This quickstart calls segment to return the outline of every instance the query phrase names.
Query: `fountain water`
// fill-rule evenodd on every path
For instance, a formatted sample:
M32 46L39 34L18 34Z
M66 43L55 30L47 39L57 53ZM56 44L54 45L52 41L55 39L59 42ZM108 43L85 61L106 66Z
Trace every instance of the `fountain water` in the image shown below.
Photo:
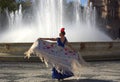
M64 21L68 18L66 17L68 13L65 9L65 5L66 6L64 2L68 2L64 0L40 0L38 1L33 2L33 5L34 13L32 14L33 18L29 24L25 22L23 18L22 9L21 4L18 11L8 14L9 23L8 26L9 28L4 32L0 34L1 40L0 38L0 42L32 42L36 40L37 38L42 37L58 37L59 31L59 30L61 27L65 27L67 33L66 33L69 41L79 42L80 41L109 41L111 40L107 35L102 32L98 30L97 26L95 24L95 9L92 8L92 6L84 8L83 12L80 11L82 11L80 7L80 0L75 0L74 3L73 10L70 12L73 13L70 17L74 20L70 20Z

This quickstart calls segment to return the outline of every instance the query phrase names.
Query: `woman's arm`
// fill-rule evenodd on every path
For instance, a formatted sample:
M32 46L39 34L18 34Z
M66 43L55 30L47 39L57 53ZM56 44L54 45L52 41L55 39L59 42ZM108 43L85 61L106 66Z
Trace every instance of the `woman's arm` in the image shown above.
M57 41L57 38L40 38L38 39L45 40Z

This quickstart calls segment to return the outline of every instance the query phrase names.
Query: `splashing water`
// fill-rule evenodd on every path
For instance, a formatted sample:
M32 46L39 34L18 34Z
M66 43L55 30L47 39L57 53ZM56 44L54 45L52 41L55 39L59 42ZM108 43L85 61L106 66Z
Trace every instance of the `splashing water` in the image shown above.
M0 42L32 42L36 40L37 38L42 37L58 37L60 28L63 27L65 27L66 31L66 35L68 39L70 42L89 41L111 41L111 39L104 33L98 30L96 23L96 19L95 8L93 9L91 4L90 7L85 7L83 11L84 12L80 12L83 10L80 7L80 0L75 0L73 6L74 7L71 11L72 15L71 14L72 21L71 19L67 20L69 17L67 18L68 13L66 9L65 11L65 0L41 0L33 2L33 5L34 13L32 14L33 18L29 24L24 21L23 17L22 7L20 4L19 10L15 12L10 13L10 15L8 12L8 17L9 21L8 28L7 30L0 34L1 40L0 38Z

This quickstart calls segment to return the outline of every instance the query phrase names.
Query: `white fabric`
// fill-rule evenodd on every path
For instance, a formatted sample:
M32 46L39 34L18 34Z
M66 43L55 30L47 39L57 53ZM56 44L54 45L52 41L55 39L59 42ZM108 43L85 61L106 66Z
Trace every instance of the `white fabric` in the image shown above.
M48 66L48 62L49 63L55 67L59 72L64 73L66 71L70 71L75 74L76 73L78 73L81 68L81 66L86 64L85 62L80 55L80 54L74 52L68 48L64 47L66 48L63 48L56 45L58 44L53 44L49 42L41 40L36 40L38 41L35 41L29 50L25 53L27 57L30 57L30 54L36 54L39 58L40 56L40 58L46 65L47 66Z

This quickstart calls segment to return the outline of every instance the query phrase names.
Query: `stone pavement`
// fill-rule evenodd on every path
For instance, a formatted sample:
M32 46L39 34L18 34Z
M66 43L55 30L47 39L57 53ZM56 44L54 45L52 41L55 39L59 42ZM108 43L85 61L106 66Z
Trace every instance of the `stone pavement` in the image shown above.
M51 67L47 68L46 68L44 64L39 62L0 62L0 82L58 82L57 80L53 80L51 77ZM73 77L66 79L63 81L61 82L120 82L120 61L109 61L105 62L89 62L91 66L95 68L93 71L84 70L87 72L81 72L81 76L80 77L76 79L76 77Z

